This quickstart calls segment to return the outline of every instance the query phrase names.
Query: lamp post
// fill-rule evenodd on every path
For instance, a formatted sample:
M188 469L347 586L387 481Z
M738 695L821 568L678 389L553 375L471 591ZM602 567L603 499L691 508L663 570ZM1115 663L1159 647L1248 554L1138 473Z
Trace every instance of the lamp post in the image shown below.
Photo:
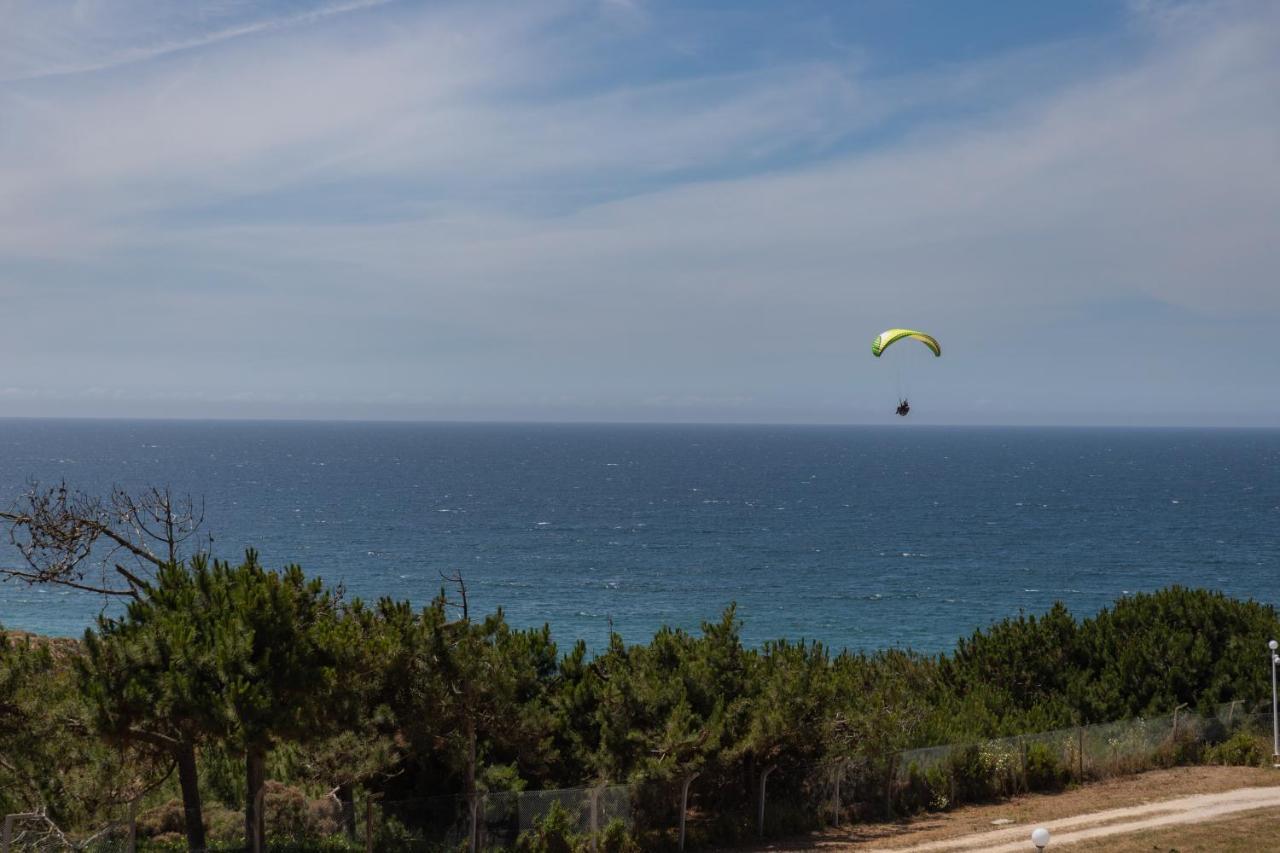
M1280 644L1274 638L1268 642L1269 654L1271 661L1271 676L1273 692L1273 767L1280 767L1280 718L1277 707L1277 664L1280 664L1280 654L1276 654Z
M1038 851L1043 851L1050 841L1050 833L1045 827L1041 827L1034 830L1031 836L1032 843L1036 847Z

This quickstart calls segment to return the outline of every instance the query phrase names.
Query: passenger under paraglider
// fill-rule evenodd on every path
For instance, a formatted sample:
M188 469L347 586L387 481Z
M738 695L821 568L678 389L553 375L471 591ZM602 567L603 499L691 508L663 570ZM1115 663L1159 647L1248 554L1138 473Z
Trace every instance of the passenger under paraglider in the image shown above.
M896 414L904 417L908 415L910 410L910 407L907 399L903 398L897 407Z

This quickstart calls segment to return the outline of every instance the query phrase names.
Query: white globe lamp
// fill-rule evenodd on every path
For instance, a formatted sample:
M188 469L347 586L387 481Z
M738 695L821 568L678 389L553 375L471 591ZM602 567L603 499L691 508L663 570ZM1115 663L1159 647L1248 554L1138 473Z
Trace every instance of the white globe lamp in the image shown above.
M1043 851L1050 841L1050 833L1045 827L1041 827L1034 830L1031 836L1032 843L1038 850Z

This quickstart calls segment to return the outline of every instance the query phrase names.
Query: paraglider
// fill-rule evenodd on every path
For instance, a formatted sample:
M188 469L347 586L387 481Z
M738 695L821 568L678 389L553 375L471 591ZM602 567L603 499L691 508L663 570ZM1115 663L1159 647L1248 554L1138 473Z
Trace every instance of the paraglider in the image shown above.
M872 341L872 352L878 359L888 347L896 342L905 338L911 338L919 341L931 350L936 357L940 357L941 353L940 345L935 338L923 332L909 329L895 328L881 333Z
M872 341L872 352L875 357L880 358L887 348L900 340L913 339L920 342L931 351L935 357L941 357L941 346L935 338L923 332L910 329L894 328L881 333ZM895 411L898 416L905 417L910 413L910 404L901 389L901 378L899 374L899 402Z

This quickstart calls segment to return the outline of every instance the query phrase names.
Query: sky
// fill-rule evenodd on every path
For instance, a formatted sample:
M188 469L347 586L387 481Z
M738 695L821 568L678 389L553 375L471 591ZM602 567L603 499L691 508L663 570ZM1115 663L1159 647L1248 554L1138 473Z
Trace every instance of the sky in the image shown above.
M890 423L900 390L912 397L912 423L1280 426L1280 5L1273 2L767 2L290 0L0 0L0 416L204 417L685 422ZM869 342L894 325L926 329L942 341L942 359L897 347L877 361Z

